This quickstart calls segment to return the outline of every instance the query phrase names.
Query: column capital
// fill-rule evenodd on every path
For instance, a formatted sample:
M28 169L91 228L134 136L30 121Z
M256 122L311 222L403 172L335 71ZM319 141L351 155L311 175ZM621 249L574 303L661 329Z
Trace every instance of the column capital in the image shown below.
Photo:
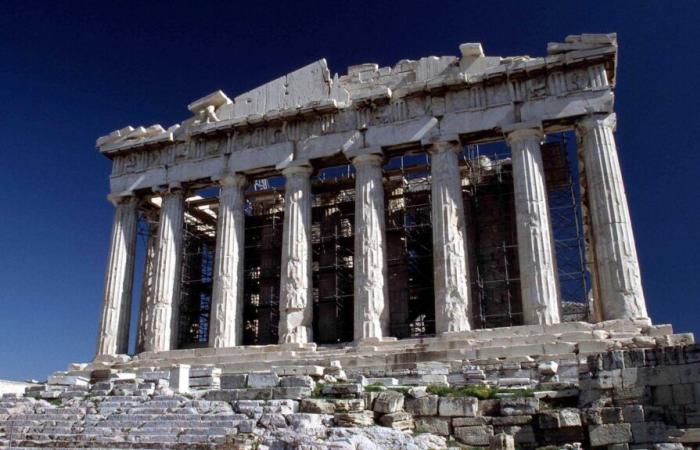
M281 172L285 177L288 177L296 175L305 176L310 176L313 171L313 167L307 164L300 164L296 165L290 165L282 169Z
M218 184L222 187L237 187L241 188L247 186L248 180L246 176L242 174L238 173L223 173L212 177L212 181L216 182Z
M538 140L540 143L544 138L544 133L540 122L531 122L527 123L512 124L506 126L502 126L502 131L506 136L506 140L509 146L511 146L516 143L526 140Z
M383 155L374 153L369 153L365 154L361 154L356 156L352 159L352 164L357 167L358 166L378 166L382 164L384 160Z
M161 195L162 196L182 192L184 189L181 183L173 183L169 184L152 187L153 192Z
M108 194L107 199L110 203L112 203L115 207L121 205L130 204L134 204L137 202L137 198L134 193L130 191L128 191L121 193L112 193Z
M616 131L617 118L615 113L611 113L609 114L592 114L585 117L577 122L576 127L583 134L588 133L592 129L596 127L602 127L609 128L613 131Z
M350 160L353 161L357 158L364 155L374 155L383 156L383 150L379 147L365 147L363 148L354 148L347 150L343 151L344 155Z
M460 141L456 138L454 139L444 139L434 140L429 143L427 151L431 154L435 154L448 152L452 152L457 153L461 151L462 147Z

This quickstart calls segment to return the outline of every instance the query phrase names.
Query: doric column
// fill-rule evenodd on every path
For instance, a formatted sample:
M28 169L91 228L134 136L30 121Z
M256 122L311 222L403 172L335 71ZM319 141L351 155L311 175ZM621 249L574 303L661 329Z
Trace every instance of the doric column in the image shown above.
M144 336L144 350L156 352L175 349L177 340L177 328L182 255L184 216L184 198L182 190L177 187L162 191L162 201L160 213L158 233L153 270L153 281L152 292L149 299L151 304L147 305L146 320Z
M244 211L245 200L244 193L246 178L242 175L228 175L219 179L220 189L217 227L212 299L209 338L209 346L214 347L231 347L242 344L243 330L243 296L244 268L243 263L245 218Z
M359 341L369 338L381 338L389 335L389 310L386 280L387 271L385 235L385 216L382 168L383 156L375 154L367 154L354 157L352 162L356 170L355 188L354 251L354 340Z
M547 197L542 156L540 145L543 139L543 132L537 128L519 128L507 134L508 143L511 148L517 233L519 269L522 297L523 323L527 325L538 324L551 324L560 322L557 276L555 266L554 244Z
M129 327L131 306L137 226L137 202L135 197L128 196L112 199L115 207L108 264L105 276L103 302L100 326L98 333L97 355L112 355L128 353Z
M459 142L447 141L440 141L432 144L429 150L431 155L431 192L432 214L435 307L436 333L470 330L471 301L466 245L467 240L458 154L461 149Z
M640 270L625 190L613 133L616 123L616 114L590 116L579 122L578 131L582 146L583 160L587 183L587 196L591 221L600 294L604 320L617 319L635 319L648 317L641 281Z
M285 168L282 172L286 179L285 192L281 272L279 334L280 343L306 343L312 341L313 308L312 293L311 216L311 192L310 175L313 169L306 165L297 165Z
M136 340L136 354L140 353L144 351L145 330L147 317L147 308L152 302L149 300L152 293L153 275L153 271L157 239L157 232L158 226L157 222L149 222L148 227L149 227L143 271L140 297L138 325Z

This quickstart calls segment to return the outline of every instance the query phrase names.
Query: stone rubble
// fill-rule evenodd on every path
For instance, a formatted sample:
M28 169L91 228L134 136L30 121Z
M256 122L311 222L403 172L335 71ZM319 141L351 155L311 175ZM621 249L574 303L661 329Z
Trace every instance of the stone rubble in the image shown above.
M677 346L620 350L576 357L574 366L562 359L494 359L484 363L415 364L415 376L436 375L447 377L455 383L415 385L397 384L385 377L355 377L343 382L326 382L326 370L311 370L312 375L300 375L301 370L279 371L224 375L217 366L175 367L168 371L146 370L131 372L87 370L87 366L53 374L45 384L27 387L25 395L5 394L0 398L0 448L107 448L284 449L444 449L450 447L504 449L685 449L700 446L700 345ZM513 378L514 374L529 379L528 388L503 388L497 376ZM175 393L171 383L191 386L188 393ZM344 368L335 360L329 371L339 373ZM576 376L568 373L566 367L574 367Z

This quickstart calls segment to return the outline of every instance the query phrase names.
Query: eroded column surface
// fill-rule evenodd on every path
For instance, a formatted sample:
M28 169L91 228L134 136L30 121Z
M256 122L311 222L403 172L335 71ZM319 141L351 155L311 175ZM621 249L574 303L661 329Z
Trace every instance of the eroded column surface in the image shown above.
M286 179L283 230L281 276L279 334L280 343L306 343L312 341L313 307L311 292L312 287L311 222L311 191L310 176L312 169L308 166L294 166L286 168L282 172Z
M385 231L385 219L384 196L381 155L370 154L355 157L352 162L356 170L355 191L354 248L354 339L357 341L370 338L381 338L389 335L389 310L386 280L387 274Z
M162 201L153 270L153 283L152 292L149 299L151 304L147 305L144 335L144 350L157 352L176 348L179 297L182 255L182 247L184 220L184 197L181 189L170 189L162 193Z
M558 285L556 276L554 246L544 174L544 169L540 144L543 138L542 130L527 128L510 132L507 137L512 156L519 266L522 297L523 319L524 324L551 324L560 322Z
M133 196L114 199L115 209L112 230L109 257L105 276L103 302L101 319L98 334L97 355L107 355L126 354L128 350L129 330L136 242L137 220L137 201Z
M244 190L246 179L243 175L231 175L219 179L220 189L216 239L212 300L209 337L209 346L214 347L230 347L242 344L243 332L243 298L244 268L243 264L245 217L244 212L245 197Z
M587 196L591 221L603 316L603 320L646 318L648 317L642 286L638 259L625 190L613 133L616 122L615 114L608 115L593 115L581 121L577 129L581 141L584 167L587 184Z
M466 247L466 230L458 155L461 148L458 142L448 142L442 141L433 144L430 149L431 159L431 191L433 244L435 309L436 333L470 330L471 296L469 290L469 278Z

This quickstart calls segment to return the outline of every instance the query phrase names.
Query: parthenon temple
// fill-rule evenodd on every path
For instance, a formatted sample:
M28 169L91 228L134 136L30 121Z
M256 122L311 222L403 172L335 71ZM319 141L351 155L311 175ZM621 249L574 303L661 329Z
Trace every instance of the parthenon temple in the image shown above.
M463 43L457 55L402 60L389 68L367 63L348 67L346 74L332 74L323 58L233 98L219 90L187 105L192 116L176 125L126 126L96 140L99 151L113 162L109 197L115 208L97 349L97 357L209 347L224 348L257 345L303 346L375 343L521 325L552 325L567 321L597 322L615 319L648 320L631 220L615 140L616 115L613 108L617 58L616 35L583 35L547 45L547 56L487 57L479 43ZM138 312L136 343L129 342L132 309ZM138 308L131 308L134 286L140 291Z

